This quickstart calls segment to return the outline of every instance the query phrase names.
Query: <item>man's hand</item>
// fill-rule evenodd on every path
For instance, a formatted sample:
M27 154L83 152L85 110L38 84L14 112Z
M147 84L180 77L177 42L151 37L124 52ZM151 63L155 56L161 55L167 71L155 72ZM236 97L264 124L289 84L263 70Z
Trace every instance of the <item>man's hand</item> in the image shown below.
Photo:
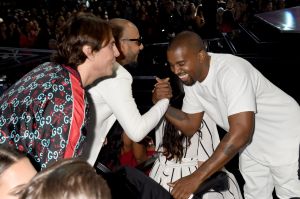
M169 186L173 188L171 192L172 196L176 199L187 199L195 192L196 192L200 184L199 184L200 182L198 178L198 176L191 174L176 181L171 183L168 183Z
M155 85L153 90L152 91L152 101L154 104L161 99L166 98L170 99L172 96L172 89L170 85L169 78L161 79L157 77L156 78L157 83Z

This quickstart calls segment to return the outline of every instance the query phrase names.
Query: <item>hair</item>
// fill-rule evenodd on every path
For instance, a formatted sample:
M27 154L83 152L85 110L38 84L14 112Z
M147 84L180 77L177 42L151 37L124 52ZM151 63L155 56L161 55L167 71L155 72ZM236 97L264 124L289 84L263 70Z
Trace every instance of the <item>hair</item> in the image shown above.
M107 22L98 17L90 13L79 13L72 16L66 22L57 35L57 49L56 53L52 57L52 61L60 64L64 64L74 68L83 63L87 58L87 57L82 50L82 46L86 45L90 46L93 52L98 51L102 48L109 44L112 34L111 29Z
M186 136L182 134L167 120L166 119L163 128L164 133L163 138L162 146L164 150L163 149L163 153L164 157L165 155L167 160L175 159L179 161L181 161L181 160L184 155L184 148L182 144L184 140L187 140L188 142L188 146L190 143L190 139Z
M113 171L117 170L120 166L120 159L119 159L123 145L123 142L122 135L124 131L122 127L119 123L120 122L116 121L111 128L106 137L107 141L107 144L106 144L101 148L97 161L99 161Z
M4 146L0 146L0 176L5 171L11 166L15 163L22 159L26 157L25 154L23 154L15 149L10 147Z
M167 160L176 159L176 161L181 161L184 155L184 149L186 149L190 144L190 138L182 134L179 130L175 128L175 126L171 124L168 120L165 120L163 128L163 137L161 147L163 147L163 155L167 157L166 158ZM181 108L182 104L182 100L184 96L183 92L175 98L173 98L172 102L172 106L176 108ZM184 143L182 142L186 141L186 146L184 147L182 143Z
M94 169L90 164L83 160L73 158L71 159L62 159L56 162L51 166L47 168L39 173L19 192L20 196L19 199L66 199L110 199L111 195L110 190L106 182L102 176L98 175Z
M170 41L167 51L170 51L175 49L179 47L187 48L193 52L197 53L201 50L205 50L205 46L202 39L197 33L190 31L183 31L179 33Z
M119 45L119 40L123 35L124 30L127 23L129 23L129 21L125 19L119 18L114 18L110 20L108 21L110 22L108 22L112 30L113 37L115 38L117 46Z

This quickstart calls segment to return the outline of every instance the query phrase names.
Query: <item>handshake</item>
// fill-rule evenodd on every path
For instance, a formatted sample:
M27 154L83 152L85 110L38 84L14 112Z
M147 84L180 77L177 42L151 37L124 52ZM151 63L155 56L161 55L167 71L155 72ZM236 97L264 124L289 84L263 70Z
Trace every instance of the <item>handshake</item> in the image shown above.
M161 79L157 77L156 78L157 83L154 85L154 89L152 91L152 101L154 104L158 101L165 98L170 99L171 99L173 95L172 94L172 89L169 80L169 78Z

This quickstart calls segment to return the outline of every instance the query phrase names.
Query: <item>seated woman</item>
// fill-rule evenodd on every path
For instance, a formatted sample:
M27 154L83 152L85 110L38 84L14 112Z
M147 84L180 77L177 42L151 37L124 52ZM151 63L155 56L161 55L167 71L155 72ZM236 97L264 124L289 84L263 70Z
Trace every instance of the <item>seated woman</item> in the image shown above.
M153 142L150 136L146 136L141 142L135 142L130 139L125 132L117 120L112 127L110 131L107 136L105 145L102 148L98 157L97 161L103 164L113 171L116 170L122 166L126 166L135 167L142 163L154 154L155 150L153 147Z
M152 178L170 192L171 192L172 188L168 183L174 182L179 179L192 173L206 160L210 157L220 141L216 125L207 115L205 115L200 129L191 137L187 137L180 133L176 128L164 119L156 130L156 144L157 150L160 154L153 167L149 175ZM203 195L203 199L243 199L237 182L234 176L224 168L222 170L226 172L228 177L229 190L223 191L217 191L212 189Z
M19 198L15 195L15 191L17 187L23 184L26 184L37 172L33 166L32 165L29 159L23 154L17 151L13 148L11 148L0 146L0 198L3 199L15 199Z
M23 187L19 190L20 199L88 199L111 199L110 189L105 181L102 176L96 174L95 170L90 164L85 161L76 158L70 159L61 159L37 174L34 178Z

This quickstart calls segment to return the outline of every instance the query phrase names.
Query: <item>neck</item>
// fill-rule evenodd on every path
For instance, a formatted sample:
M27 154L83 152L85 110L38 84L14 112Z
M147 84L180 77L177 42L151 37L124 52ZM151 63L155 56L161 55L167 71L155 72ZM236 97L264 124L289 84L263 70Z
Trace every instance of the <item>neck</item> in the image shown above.
M78 66L77 69L80 75L82 83L82 86L85 87L91 84L92 84L95 79L96 78L92 78L94 77L87 72L89 71L85 69L88 69L88 65L87 67L86 64L82 64Z
M209 72L210 64L211 56L207 54L206 54L202 64L203 64L203 66L200 75L201 73L200 78L200 82L204 81L207 76Z

